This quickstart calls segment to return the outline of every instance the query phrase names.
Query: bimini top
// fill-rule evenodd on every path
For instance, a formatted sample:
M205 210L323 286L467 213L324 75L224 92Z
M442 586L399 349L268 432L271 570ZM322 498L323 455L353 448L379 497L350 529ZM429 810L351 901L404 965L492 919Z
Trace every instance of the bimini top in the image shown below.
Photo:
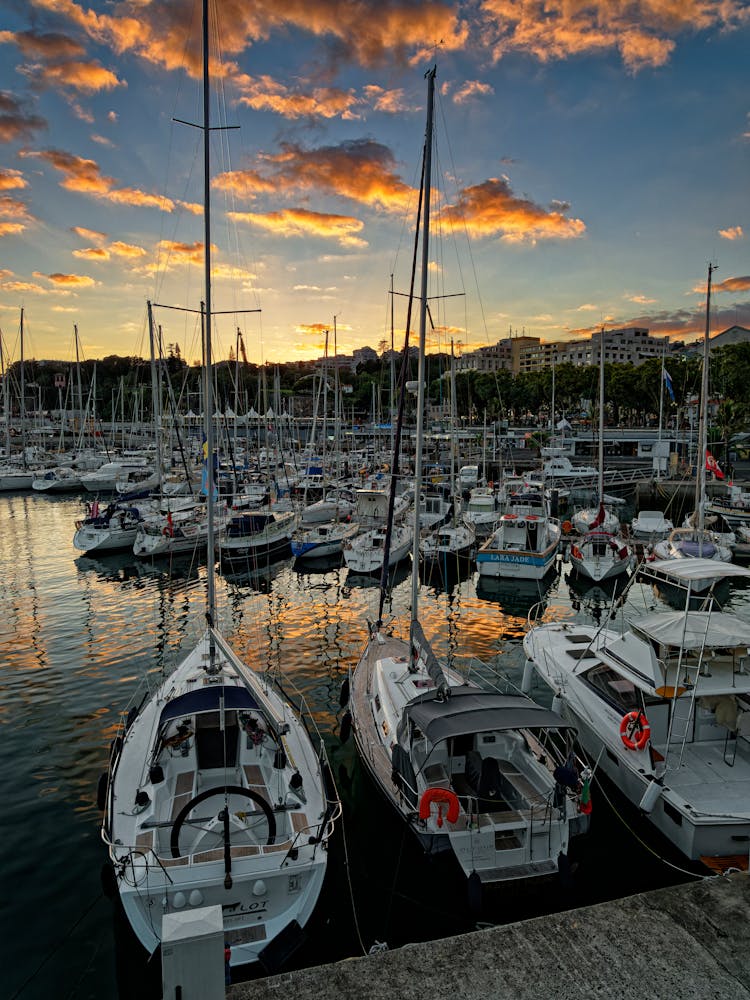
M750 624L732 614L716 612L663 612L647 615L632 622L630 627L662 645L692 649L724 647L729 648L743 646L750 647Z
M732 563L697 557L690 558L658 560L645 564L644 571L651 573L658 573L675 579L686 584L696 580L704 580L708 578L719 579L727 577L750 577L750 568Z
M404 708L404 718L409 718L433 744L454 736L493 731L534 728L574 729L573 726L556 713L537 704L523 695L504 695L465 685L450 687L450 697L442 701L437 699L434 691L424 693L411 700Z
M258 710L259 706L248 690L242 685L206 685L179 696L169 701L162 711L159 722L160 729L172 720L199 713L220 710L222 693L225 709Z

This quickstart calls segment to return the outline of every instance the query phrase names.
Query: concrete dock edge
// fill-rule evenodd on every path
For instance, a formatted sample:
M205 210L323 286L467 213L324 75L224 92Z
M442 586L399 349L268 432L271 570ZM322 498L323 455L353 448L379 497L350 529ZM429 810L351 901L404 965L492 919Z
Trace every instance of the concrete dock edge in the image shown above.
M456 997L462 1000L574 1000L633 997L663 1000L750 1000L750 880L746 873L735 873L470 933L234 985L227 989L228 1000L277 1000L282 994L297 1000L419 1000L436 997Z

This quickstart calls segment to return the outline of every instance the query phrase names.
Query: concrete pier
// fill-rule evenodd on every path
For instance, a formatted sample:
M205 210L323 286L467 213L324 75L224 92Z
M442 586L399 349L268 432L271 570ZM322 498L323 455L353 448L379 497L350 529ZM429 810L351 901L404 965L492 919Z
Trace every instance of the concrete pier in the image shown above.
M227 987L228 1000L277 1000L282 996L300 1000L424 1000L448 996L462 1000L618 1000L628 996L656 1000L750 1000L750 880L746 873L736 873L457 936Z

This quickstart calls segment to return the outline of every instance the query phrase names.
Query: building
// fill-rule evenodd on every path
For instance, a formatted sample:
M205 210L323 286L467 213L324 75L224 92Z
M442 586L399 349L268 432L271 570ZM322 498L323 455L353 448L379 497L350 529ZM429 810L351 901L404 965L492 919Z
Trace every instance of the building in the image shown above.
M533 371L559 364L568 363L578 366L597 365L600 358L601 336L598 332L585 339L551 342L522 348L519 371ZM604 363L625 363L637 365L649 358L662 356L667 338L651 336L647 328L631 327L621 329L604 331Z
M464 354L457 360L457 371L475 370L481 372L496 372L500 370L506 370L518 375L520 370L521 358L525 350L540 349L540 338L523 336L505 338L493 345L489 345Z

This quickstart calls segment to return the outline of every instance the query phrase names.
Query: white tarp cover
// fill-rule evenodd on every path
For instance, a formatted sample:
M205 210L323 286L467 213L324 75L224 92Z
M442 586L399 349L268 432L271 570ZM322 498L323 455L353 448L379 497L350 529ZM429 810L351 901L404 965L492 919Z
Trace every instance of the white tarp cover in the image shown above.
M726 647L750 646L750 624L731 614L716 612L696 612L687 613L687 620L684 612L664 612L648 615L638 619L632 623L634 628L663 645L678 646L688 649Z
M716 560L696 557L682 559L658 560L648 563L644 567L645 572L654 572L666 575L687 583L693 580L704 580L709 577L719 579L732 576L741 576L750 577L750 568Z

